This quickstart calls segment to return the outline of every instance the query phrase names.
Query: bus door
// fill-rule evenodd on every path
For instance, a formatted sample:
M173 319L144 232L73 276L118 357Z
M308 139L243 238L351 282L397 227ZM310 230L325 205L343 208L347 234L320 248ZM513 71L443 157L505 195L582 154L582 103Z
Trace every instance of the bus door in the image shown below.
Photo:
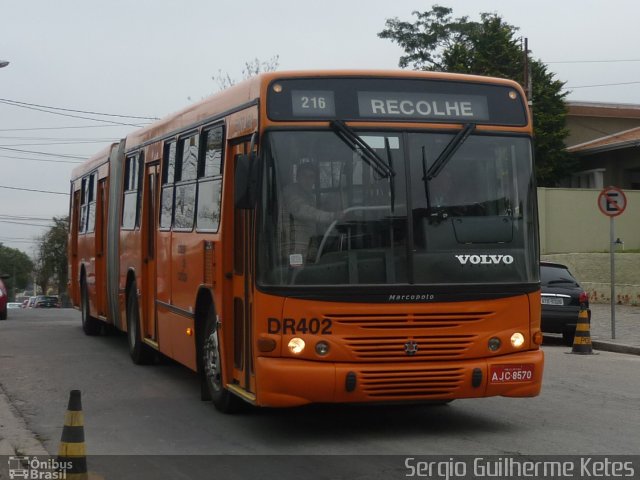
M254 212L250 210L234 209L233 267L234 265L233 283L233 382L241 387L247 392L255 392L255 384L252 349L253 289L253 277L254 273L253 252ZM231 146L234 165L239 155L245 154L249 149L249 142ZM226 357L230 361L228 353Z
M106 222L104 217L106 192L106 179L100 179L97 184L96 201L95 240L95 273L96 279L105 279L105 250ZM100 280L96 282L96 301L97 315L100 317L106 317L106 283Z
M143 232L142 239L143 277L142 286L143 292L142 296L143 302L143 340L157 347L157 324L156 301L156 256L157 248L156 239L158 210L157 209L159 185L159 161L146 165L145 170L143 193L143 217L142 224Z

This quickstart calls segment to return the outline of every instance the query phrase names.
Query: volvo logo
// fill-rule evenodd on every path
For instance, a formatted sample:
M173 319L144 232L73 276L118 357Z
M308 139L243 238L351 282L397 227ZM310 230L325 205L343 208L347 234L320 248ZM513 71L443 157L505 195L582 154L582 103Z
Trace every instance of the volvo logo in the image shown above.
M408 340L404 345L404 349L406 354L411 356L416 354L419 348L418 344L412 340Z
M475 265L493 265L504 264L508 265L512 264L514 260L513 256L509 255L454 255L462 265L470 264Z

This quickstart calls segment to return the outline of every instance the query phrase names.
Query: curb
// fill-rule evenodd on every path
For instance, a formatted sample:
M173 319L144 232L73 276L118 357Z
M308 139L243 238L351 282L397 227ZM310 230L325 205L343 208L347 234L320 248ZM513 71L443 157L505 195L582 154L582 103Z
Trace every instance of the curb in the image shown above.
M2 435L0 438L0 450L1 454L12 455L18 454L23 455L36 455L49 456L49 453L42 444L28 428L23 418L11 403L0 384L0 425L2 428Z
M593 348L599 350L625 354L640 355L640 347L609 342L594 340L592 341Z

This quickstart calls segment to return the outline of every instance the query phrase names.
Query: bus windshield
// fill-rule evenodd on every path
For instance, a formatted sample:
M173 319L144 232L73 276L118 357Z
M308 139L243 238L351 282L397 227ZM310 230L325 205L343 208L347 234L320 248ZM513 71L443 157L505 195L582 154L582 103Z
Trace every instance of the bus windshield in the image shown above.
M331 130L270 131L265 136L263 144L265 172L260 196L257 256L259 284L266 286L312 285L421 284L520 284L538 282L535 194L530 139L525 136L483 134L466 127L464 139L458 131L354 131L342 124Z

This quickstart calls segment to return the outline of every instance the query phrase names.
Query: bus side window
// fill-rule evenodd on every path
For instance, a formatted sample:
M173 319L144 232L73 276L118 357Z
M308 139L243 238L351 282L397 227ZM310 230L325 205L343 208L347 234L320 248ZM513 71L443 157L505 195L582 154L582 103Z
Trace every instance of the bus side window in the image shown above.
M197 229L200 231L210 231L217 232L219 227L221 203L221 198L223 146L223 130L222 125L203 132L204 153L198 169L198 191L197 214Z
M124 191L124 197L122 221L122 229L129 230L133 230L138 223L138 189L140 169L139 155L136 154L126 157L125 166Z
M86 195L88 178L83 178L81 183L80 204L80 212L79 233L85 233L86 229L87 205L87 199Z
M162 186L160 214L160 229L170 229L172 225L173 213L174 189L176 162L176 142L173 141L165 145L162 179Z
M85 205L87 209L87 217L85 222L86 232L89 233L93 233L95 229L96 208L97 178L97 173L92 173L88 178L87 200Z
M194 227L197 181L197 171L199 151L199 136L197 134L184 138L179 141L177 169L176 170L178 178L176 178L174 207L174 229L185 231L191 231Z

